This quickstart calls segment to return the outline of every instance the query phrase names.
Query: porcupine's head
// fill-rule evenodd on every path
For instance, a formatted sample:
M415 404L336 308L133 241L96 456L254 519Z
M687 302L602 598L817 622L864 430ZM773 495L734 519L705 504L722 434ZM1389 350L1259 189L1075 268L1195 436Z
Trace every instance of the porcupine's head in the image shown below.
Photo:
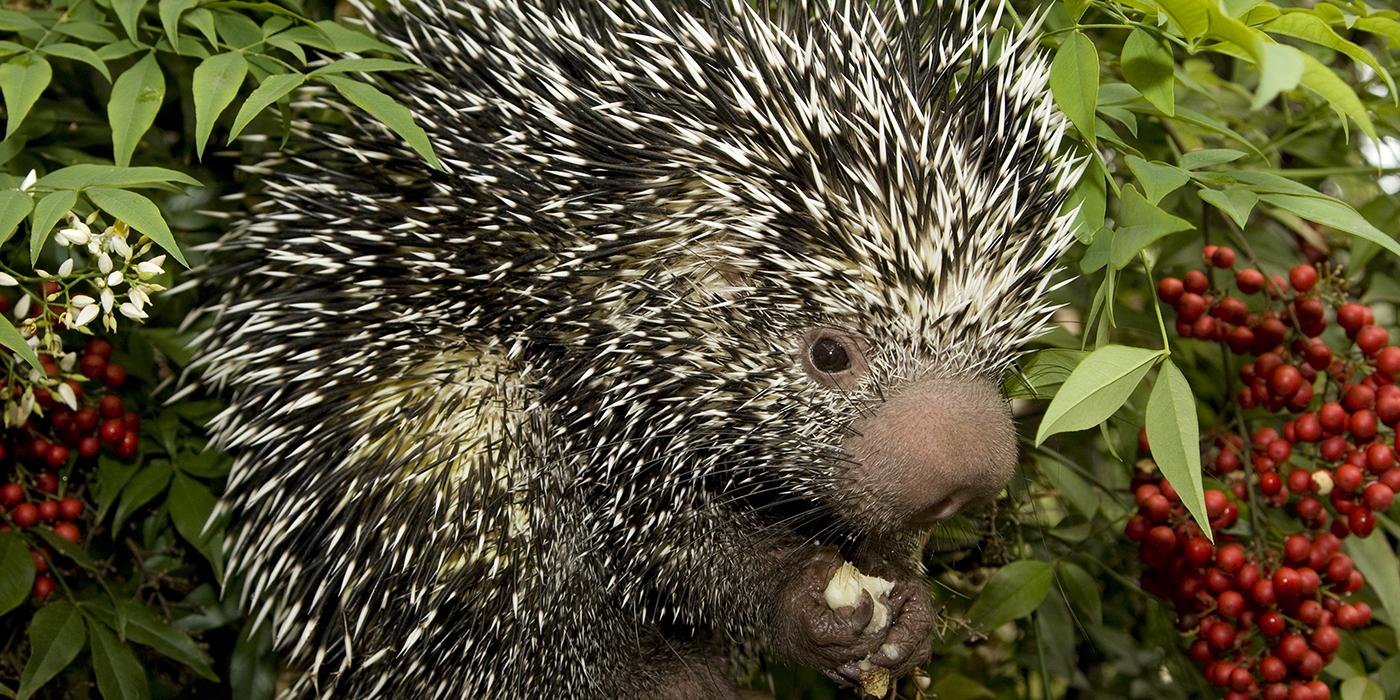
M686 11L621 1L602 13L610 39L588 41L573 65L525 66L516 79L568 85L567 90L542 89L529 148L557 155L546 171L610 196L639 231L652 232L661 242L633 243L631 257L607 259L619 272L577 308L591 308L577 354L554 386L566 411L563 435L633 481L649 465L665 465L654 503L683 502L695 485L795 526L858 536L926 526L1000 490L1015 463L1014 429L998 381L1022 345L1047 323L1054 262L1070 241L1070 220L1059 211L1078 168L1059 148L1066 126L1045 89L1047 65L1032 47L1031 30L993 37L999 3L813 1L764 12L746 3L720 1ZM636 177L612 164L635 153ZM566 36L569 24L538 18Z

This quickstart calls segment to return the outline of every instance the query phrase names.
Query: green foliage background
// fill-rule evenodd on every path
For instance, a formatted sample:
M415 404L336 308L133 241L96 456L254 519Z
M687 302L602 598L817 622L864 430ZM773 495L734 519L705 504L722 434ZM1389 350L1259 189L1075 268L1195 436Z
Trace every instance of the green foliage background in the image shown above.
M1394 325L1400 201L1379 187L1385 171L1364 157L1366 147L1400 137L1394 77L1400 46L1400 12L1360 2L1229 0L1056 0L1044 5L1018 1L1008 22L1024 22L1045 8L1042 45L1055 56L1050 77L1056 101L1072 120L1087 172L1070 205L1079 207L1079 242L1065 263L1082 276L1059 292L1076 320L1045 339L1006 386L1013 397L1030 400L1022 474L991 518L958 521L936 534L930 557L935 592L950 613L930 674L938 698L1185 698L1211 695L1183 650L1168 607L1138 590L1136 548L1122 538L1137 427L1147 422L1161 467L1198 513L1202 487L1199 440L1233 392L1216 348L1168 336L1157 314L1151 280L1195 262L1203 242L1227 243L1250 252L1269 273L1286 271L1305 242L1342 263L1388 327ZM0 80L6 130L0 146L0 268L21 275L61 259L51 237L67 209L125 223L192 267L201 264L199 248L257 196L258 179L237 169L276 148L291 118L313 116L295 98L302 89L329 89L394 130L430 164L436 157L407 110L374 85L377 72L409 69L385 45L337 21L337 7L319 0L0 0ZM220 408L206 396L162 406L172 378L190 358L178 323L198 301L194 291L158 298L144 326L125 324L113 340L138 385L130 399L144 416L141 452L133 459L64 467L64 478L90 505L82 548L33 531L0 534L0 697L269 697L278 671L267 640L243 635L235 580L224 579L223 521L206 526L228 466L227 458L206 449L201 424ZM1369 545L1351 553L1367 571L1378 624L1347 638L1325 675L1347 700L1400 697L1400 574L1395 555L1396 519L1384 516ZM69 559L74 575L42 606L27 598L37 537ZM776 667L756 669L751 684L784 697L836 697L837 691L811 673ZM0 329L9 381L18 381L33 353L5 321ZM188 274L172 264L161 281L175 288Z

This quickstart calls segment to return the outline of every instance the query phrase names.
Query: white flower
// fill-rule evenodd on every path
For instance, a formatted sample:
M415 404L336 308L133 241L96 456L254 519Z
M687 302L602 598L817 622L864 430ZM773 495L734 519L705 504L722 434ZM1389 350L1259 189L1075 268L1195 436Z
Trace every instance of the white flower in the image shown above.
M0 286L14 286L18 285L18 281L12 276L4 272L0 272Z
M109 242L110 248L119 255L125 259L129 260L132 256L132 250L125 240L119 237L114 236Z
M95 299L87 295L80 295L82 294L72 297L71 302L74 307L80 309L96 303Z
M165 255L161 255L149 260L141 262L136 265L136 271L141 279L147 279L163 273L163 263L166 257Z
M119 312L131 319L138 320L147 318L147 315L133 303L127 302L119 306Z
M47 279L53 276L46 271L35 267L35 273L41 278Z
M61 263L58 269L58 275L61 277L66 277L72 273L74 265L74 260L70 258Z
M77 353L68 352L63 354L58 358L58 363L61 369L66 372L71 372L77 362L78 358Z
M31 169L27 175L23 179L18 189L23 192L31 192L38 178L37 173L34 169Z
M27 317L32 303L31 297L26 293L18 300L13 309L15 318L20 319Z
M69 227L64 229L60 230L57 236L61 244L65 245L69 244L78 245L88 244L92 236L91 230L87 224L70 213Z
M135 304L138 309L143 308L146 304L150 303L149 297L143 289L134 286L130 289L129 296L131 301Z
M110 314L115 300L115 294L108 288L104 288L100 294L101 305L104 312Z
M74 410L78 409L76 396L72 387L66 382L58 384L57 392L65 405Z
M125 280L120 270L114 270L107 275L105 282L110 287L114 287L120 285Z
M75 327L83 327L95 319L100 311L100 307L96 304L90 304L81 308L77 316L72 325Z
M113 264L110 256L105 252L98 255L98 268L101 273L105 275L111 272L113 268Z

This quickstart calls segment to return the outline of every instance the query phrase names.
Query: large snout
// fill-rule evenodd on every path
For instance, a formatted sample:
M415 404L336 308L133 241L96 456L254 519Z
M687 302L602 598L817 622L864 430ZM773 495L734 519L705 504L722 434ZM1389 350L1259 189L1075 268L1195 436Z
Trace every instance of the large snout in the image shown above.
M996 386L984 379L927 379L908 386L855 425L845 446L853 461L851 468L858 492L882 502L864 507L867 515L878 514L875 525L897 529L918 529L955 514L971 502L995 496L1011 476L1016 462L1016 440L1009 407Z

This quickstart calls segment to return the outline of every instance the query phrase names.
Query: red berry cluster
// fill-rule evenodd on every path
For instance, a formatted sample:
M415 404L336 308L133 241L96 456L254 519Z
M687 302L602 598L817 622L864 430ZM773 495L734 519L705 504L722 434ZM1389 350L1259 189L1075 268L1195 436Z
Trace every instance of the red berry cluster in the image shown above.
M65 541L79 543L85 503L72 489L72 467L90 462L105 449L120 459L134 458L139 446L140 416L125 407L122 397L115 392L127 382L127 371L111 360L112 344L103 338L90 339L76 361L77 375L64 372L50 356L39 357L46 375L67 384L80 406L76 410L60 402L51 390L44 388L34 388L34 403L42 410L0 438L0 464L9 463L12 480L0 487L0 532L46 527ZM47 599L55 589L55 579L50 575L51 553L39 545L31 549L37 575L31 592L39 600ZM99 383L107 389L100 397L84 391L84 382Z
M1144 589L1175 603L1182 629L1196 631L1189 652L1228 699L1261 697L1272 700L1328 700L1332 691L1315 677L1339 647L1339 631L1370 624L1371 607L1348 598L1366 583L1339 546L1348 535L1369 536L1376 526L1375 513L1390 509L1400 484L1394 432L1400 421L1400 352L1366 306L1349 302L1343 281L1323 267L1300 263L1284 278L1237 265L1237 254L1227 247L1205 246L1206 268L1160 280L1157 296L1175 310L1178 335L1221 344L1245 360L1238 373L1244 387L1234 396L1240 429L1220 428L1206 457L1207 469L1229 488L1205 492L1205 505L1219 548L1204 537L1167 481L1142 473L1135 482L1138 511L1126 525L1127 536L1140 543ZM1262 506L1287 509L1304 530L1276 543L1257 530L1245 540L1226 531L1238 519L1238 505L1257 493ZM1283 425L1260 427L1244 438L1245 415L1258 418L1262 414L1284 414ZM1217 277L1232 269L1234 290L1212 283L1211 267Z

